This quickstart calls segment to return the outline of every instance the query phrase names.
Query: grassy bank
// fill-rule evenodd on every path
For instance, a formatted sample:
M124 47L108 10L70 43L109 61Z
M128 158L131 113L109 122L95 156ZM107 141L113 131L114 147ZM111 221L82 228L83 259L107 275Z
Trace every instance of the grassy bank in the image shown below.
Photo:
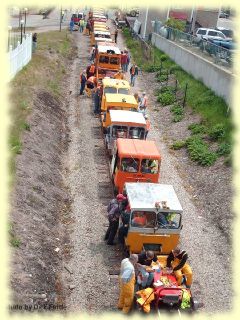
M129 29L126 28L122 31L127 45L130 49L132 58L139 66L144 71L158 71L161 65L163 70L174 73L179 84L179 87L183 89L187 82L188 86L186 101L186 105L202 117L201 125L208 129L205 133L208 133L213 136L212 132L221 129L221 133L216 137L215 141L218 141L219 145L227 144L226 152L228 155L231 151L231 146L232 142L231 140L232 126L231 115L228 110L228 106L222 98L215 95L213 91L206 87L202 82L195 79L169 58L166 54L155 47L152 48L152 61L144 59L142 48L138 40L134 40L131 35Z
M38 33L38 46L36 52L33 54L32 59L13 79L10 84L10 90L11 90L9 99L10 103L10 115L11 121L9 135L10 159L9 158L11 183L13 182L15 174L15 161L16 155L21 153L22 148L21 135L25 130L30 131L31 129L28 123L28 117L30 116L33 104L34 91L41 89L49 92L56 96L60 96L60 84L64 77L66 71L65 68L65 61L71 54L71 38L65 34L66 32L53 31L45 33Z

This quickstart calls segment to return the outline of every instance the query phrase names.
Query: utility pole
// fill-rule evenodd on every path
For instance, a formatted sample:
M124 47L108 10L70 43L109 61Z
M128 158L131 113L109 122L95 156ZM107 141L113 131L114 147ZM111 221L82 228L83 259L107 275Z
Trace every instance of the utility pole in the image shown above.
M149 9L147 5L146 11L145 20L144 28L143 37L145 41L146 31L148 17L148 9Z
M61 32L62 16L62 5L60 8L60 30L59 31Z

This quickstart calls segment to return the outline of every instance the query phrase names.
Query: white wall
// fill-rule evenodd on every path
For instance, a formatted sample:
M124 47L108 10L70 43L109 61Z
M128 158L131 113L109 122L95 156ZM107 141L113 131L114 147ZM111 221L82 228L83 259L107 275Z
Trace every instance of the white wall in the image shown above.
M8 80L12 80L17 73L19 71L31 60L32 54L32 34L26 34L26 38L23 38L22 43L21 45L20 42L19 42L17 47L13 50L11 45L8 53L9 57L10 65L10 79Z
M187 72L191 74L194 78L200 80L208 87L214 91L216 95L221 96L226 102L231 107L231 101L234 76L231 72L211 62L184 48L173 42L168 40L160 35L153 33L152 36L152 44L153 44L162 51L164 52Z

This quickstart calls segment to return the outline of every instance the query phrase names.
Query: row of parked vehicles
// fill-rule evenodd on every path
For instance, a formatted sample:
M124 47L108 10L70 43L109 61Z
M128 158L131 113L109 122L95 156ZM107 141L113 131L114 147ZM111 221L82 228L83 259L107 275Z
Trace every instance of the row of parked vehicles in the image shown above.
M115 194L122 193L127 195L130 211L130 217L127 234L125 238L125 252L130 253L139 253L143 250L151 250L156 253L163 269L166 265L167 255L177 246L182 228L182 220L183 210L173 186L159 183L161 163L162 158L155 141L146 139L146 120L143 114L138 111L138 103L130 89L129 82L125 79L115 79L114 75L121 70L121 52L116 43L105 41L99 41L94 35L98 32L98 20L101 13L103 18L103 10L95 8L91 12L90 16L93 21L94 28L92 37L95 37L94 46L96 50L94 61L97 85L101 87L100 103L101 107L101 115L100 119L104 135L104 139L109 161L109 167ZM156 297L161 303L167 295L168 304L174 306L181 304L183 288L174 284L169 294L169 286L163 286L160 297ZM190 289L187 289L191 297L191 308L194 304ZM106 21L101 27L108 28ZM139 216L143 223L138 225ZM91 37L91 46L93 42Z

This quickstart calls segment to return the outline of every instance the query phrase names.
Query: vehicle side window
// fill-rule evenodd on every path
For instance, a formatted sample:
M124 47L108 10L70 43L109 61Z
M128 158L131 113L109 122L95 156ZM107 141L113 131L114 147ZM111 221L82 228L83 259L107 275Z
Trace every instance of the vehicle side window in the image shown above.
M110 64L114 64L118 65L119 63L119 58L115 57L110 57Z
M109 57L105 56L100 56L99 58L99 62L102 63L109 63Z
M127 138L127 127L125 126L113 126L112 131L112 137L115 138Z
M132 213L131 220L131 224L133 227L144 228L154 228L156 221L156 216L155 212L136 211Z
M217 32L213 31L209 31L208 34L210 36L217 36L219 34Z
M130 172L134 173L138 172L139 168L139 159L129 158L122 158L121 165L121 170L125 172Z
M205 35L206 34L206 30L199 30L198 29L197 34Z
M145 132L144 128L134 127L130 127L129 132L129 138L132 139L144 139L144 132Z
M160 228L165 228L176 229L180 227L180 224L181 216L179 213L171 212L159 212L157 216L157 218L158 224Z
M126 95L130 94L129 91L129 89L123 88L119 88L118 91L118 93L123 94L128 94Z
M109 93L117 93L117 88L113 87L105 87L104 90L104 94Z
M160 160L148 159L143 159L141 163L141 172L144 173L149 173L154 174L158 173L159 169L160 162L158 161Z
M224 34L220 33L222 32L217 32L217 36L222 37L220 38L225 38Z

